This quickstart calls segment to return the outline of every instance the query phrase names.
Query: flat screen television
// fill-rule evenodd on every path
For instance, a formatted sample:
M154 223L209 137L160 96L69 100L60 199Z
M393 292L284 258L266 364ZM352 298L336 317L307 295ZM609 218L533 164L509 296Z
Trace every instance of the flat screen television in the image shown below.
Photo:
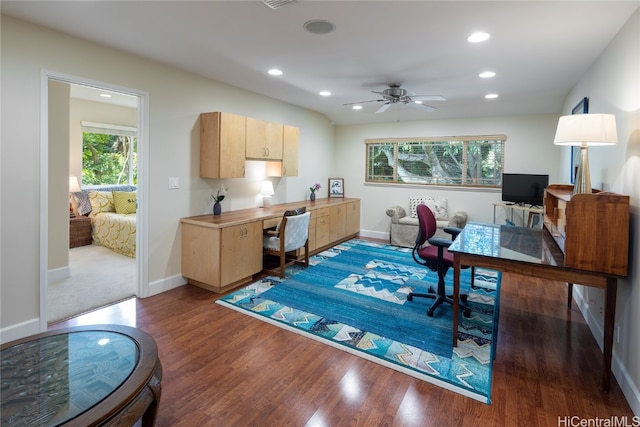
M518 204L536 205L540 206L543 204L544 190L548 185L548 175L536 174L525 174L503 173L502 178L502 201Z

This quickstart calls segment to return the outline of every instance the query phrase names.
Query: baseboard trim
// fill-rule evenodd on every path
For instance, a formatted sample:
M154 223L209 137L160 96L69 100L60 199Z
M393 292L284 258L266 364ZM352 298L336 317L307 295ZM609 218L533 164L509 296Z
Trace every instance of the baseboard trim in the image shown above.
M71 273L70 266L67 266L59 268L56 269L48 270L47 277L48 283L50 283L59 280L65 279L71 276Z
M634 383L632 378L626 368L616 351L616 347L614 342L612 361L612 372L633 412L636 416L640 416L640 391L638 385ZM590 312L588 303L584 299L584 293L580 291L584 287L581 285L575 285L573 295L574 300L577 304L580 311L598 344L599 348L603 351L603 326L599 320Z
M0 329L0 343L4 344L11 341L42 332L40 329L40 318L35 318L24 322L9 326L9 327Z
M181 275L175 275L170 277L169 277L152 282L149 283L148 289L148 293L147 297L159 294L166 291L179 287L187 283L186 279Z
M382 232L370 230L360 230L359 235L362 237L385 240L389 241L390 237L390 236L389 232Z

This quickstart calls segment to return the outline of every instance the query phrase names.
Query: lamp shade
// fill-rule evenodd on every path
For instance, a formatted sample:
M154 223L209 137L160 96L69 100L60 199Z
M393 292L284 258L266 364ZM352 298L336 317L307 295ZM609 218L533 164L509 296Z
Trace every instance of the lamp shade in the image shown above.
M76 192L80 192L81 190L77 176L74 175L69 177L69 192L71 193Z
M271 196L274 194L274 190L273 185L271 181L265 181L262 183L261 194L261 195L266 196Z
M611 114L579 114L573 115L560 116L554 140L554 144L559 145L593 146L598 145L612 145L617 143L617 134L615 116Z

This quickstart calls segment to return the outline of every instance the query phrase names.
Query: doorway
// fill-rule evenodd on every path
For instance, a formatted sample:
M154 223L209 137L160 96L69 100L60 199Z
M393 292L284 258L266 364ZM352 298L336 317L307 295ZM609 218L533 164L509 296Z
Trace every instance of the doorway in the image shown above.
M105 277L113 276L114 266L128 279L131 294L141 297L148 295L147 266L145 259L147 235L146 201L148 148L147 142L148 116L148 94L135 90L51 72L43 72L42 78L41 187L41 203L43 207L41 217L41 296L40 300L41 330L46 330L49 318L49 295L50 285L71 276L75 273L83 274L82 281L108 289L115 285L115 280L104 285ZM137 180L134 185L137 196L137 209L135 215L135 257L126 258L103 247L88 246L69 249L67 237L71 221L68 208L63 215L59 215L60 195L64 196L64 203L71 202L65 196L69 195L69 189L66 185L67 177L78 176L80 183L82 174L82 158L81 142L73 142L73 138L79 139L77 114L71 121L71 105L87 109L94 105L99 107L99 101L91 100L92 96L115 109L118 104L124 109L133 109L133 120L137 141ZM85 262L88 258L93 265L82 272L74 262ZM57 135L56 126L68 127L66 139L64 131ZM107 114L104 123L112 123L117 120ZM111 262L107 269L108 273L99 265ZM78 303L63 299L67 305ZM100 303L110 296L108 291ZM69 99L58 104L57 99ZM110 99L99 95L111 95ZM98 253L87 257L92 251ZM62 156L66 161L58 162ZM114 302L119 299L116 294Z

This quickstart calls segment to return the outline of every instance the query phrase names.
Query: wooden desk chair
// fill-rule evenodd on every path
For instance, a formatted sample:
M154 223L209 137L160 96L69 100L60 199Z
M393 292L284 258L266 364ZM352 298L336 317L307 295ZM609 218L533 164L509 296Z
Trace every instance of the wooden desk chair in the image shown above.
M263 238L263 247L265 255L273 255L279 257L279 263L277 267L272 269L265 268L263 271L269 274L277 275L282 278L285 278L285 268L295 263L300 263L308 267L309 261L308 231L309 227L310 211L305 213L289 216L285 214L279 226L274 230L267 230ZM296 250L304 247L304 262L298 261Z
M444 279L449 268L453 266L454 259L453 255L447 250L453 240L432 237L437 231L436 220L434 215L430 208L423 204L417 205L417 214L419 221L419 229L412 255L415 261L420 264L426 266L433 271L437 271L438 275L438 285L436 291L431 286L428 293L410 293L406 296L408 301L412 301L413 297L421 297L434 299L435 301L427 311L427 316L432 317L436 308L445 302L453 305L453 295L446 295ZM463 230L453 227L447 227L443 230L451 235L453 239ZM471 309L464 304L459 304L459 308L463 310L465 317L470 317ZM468 295L460 295L460 299L465 303ZM472 284L474 275L472 271ZM429 245L423 246L428 241Z

